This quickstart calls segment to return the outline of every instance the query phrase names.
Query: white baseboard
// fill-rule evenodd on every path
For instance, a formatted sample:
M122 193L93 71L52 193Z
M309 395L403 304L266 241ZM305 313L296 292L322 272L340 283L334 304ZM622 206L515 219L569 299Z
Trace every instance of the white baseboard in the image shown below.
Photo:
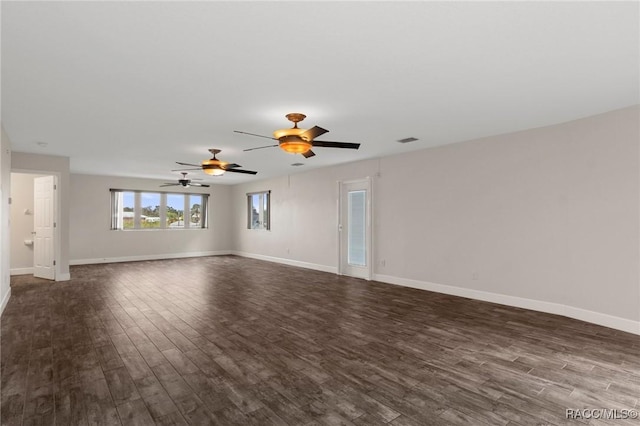
M175 253L151 255L125 256L121 257L99 258L74 259L70 261L70 265L82 265L93 264L112 263L129 262L151 260L156 260L195 257L200 257L222 255L227 255L232 253L228 251L205 251L203 252Z
M262 255L249 253L240 251L231 251L229 254L250 258L261 260L293 266L325 272L332 273L336 274L338 272L336 267L329 266L294 260L276 257Z
M16 268L10 269L10 274L11 276L18 275L24 275L33 274L35 268L31 267L26 267L28 268Z
M68 272L66 273L61 273L57 275L56 274L55 281L66 281L70 280L70 273Z
M11 294L11 289L10 287L7 293L2 300L0 307L0 315L4 310L9 301Z
M536 300L465 288L396 277L387 275L376 274L373 278L377 281L397 285L414 288L484 301L542 312L559 315L591 323L634 334L640 335L640 322L566 305L550 302Z

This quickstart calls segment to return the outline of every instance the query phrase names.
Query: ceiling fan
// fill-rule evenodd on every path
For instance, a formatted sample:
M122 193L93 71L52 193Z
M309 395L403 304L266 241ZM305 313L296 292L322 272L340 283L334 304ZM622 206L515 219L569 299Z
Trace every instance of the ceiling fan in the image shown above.
M194 186L201 187L207 187L211 186L207 184L203 184L192 182L192 180L201 180L199 179L188 179L187 176L188 172L181 172L183 178L179 179L178 179L177 183L167 183L160 185L161 187L174 186L180 186L180 185L184 187Z
M315 138L329 131L316 125L310 129L302 129L298 128L298 122L303 121L307 116L300 113L291 113L286 115L286 118L294 124L293 128L281 129L274 131L274 137L265 136L236 130L236 133L244 134L266 138L278 141L278 144L246 149L244 151L250 151L264 148L279 147L288 153L301 154L306 158L316 155L310 148L315 147L358 149L360 145L359 143L323 141L316 141Z
M185 166L190 166L194 168L172 170L172 171L195 170L203 170L204 173L214 176L220 176L227 172L250 174L255 175L256 171L245 170L239 169L240 165L233 163L228 163L217 159L216 155L222 151L219 149L209 149L213 156L211 159L205 160L199 165L190 163L176 162L177 164Z

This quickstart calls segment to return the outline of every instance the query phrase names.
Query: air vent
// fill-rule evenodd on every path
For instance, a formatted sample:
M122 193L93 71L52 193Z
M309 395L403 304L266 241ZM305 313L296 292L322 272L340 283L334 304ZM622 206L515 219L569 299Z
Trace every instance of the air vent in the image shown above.
M303 163L293 163L290 165L296 167L300 166L302 166L305 164Z
M396 141L400 143L408 143L413 142L418 140L418 138L412 137L401 139Z

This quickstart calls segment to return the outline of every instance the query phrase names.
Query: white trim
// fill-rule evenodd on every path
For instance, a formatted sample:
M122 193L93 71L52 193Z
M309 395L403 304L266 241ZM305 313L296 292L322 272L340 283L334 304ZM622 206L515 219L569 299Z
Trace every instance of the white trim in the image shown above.
M151 260L156 260L195 257L202 257L232 254L228 251L205 251L203 252L171 253L167 254L148 255L130 256L121 257L101 258L74 259L70 261L70 265L80 265L93 264L112 263L127 262Z
M636 321L562 304L518 297L459 287L378 274L374 274L374 280L381 282L435 292L490 302L515 307L564 316L634 334L640 335L640 321Z
M239 251L232 251L228 254L231 254L243 257L261 260L293 266L309 269L330 273L337 274L338 272L337 268L332 266L323 265L300 261L282 258L263 255L255 254Z
M8 292L2 300L0 307L0 312L1 314L4 310L9 301L11 294L11 288L9 288Z
M25 268L14 268L10 269L10 274L11 276L18 275L24 275L33 274L34 268L32 267L29 267Z
M69 281L71 277L70 278L70 273L61 273L57 275L56 276L55 281Z

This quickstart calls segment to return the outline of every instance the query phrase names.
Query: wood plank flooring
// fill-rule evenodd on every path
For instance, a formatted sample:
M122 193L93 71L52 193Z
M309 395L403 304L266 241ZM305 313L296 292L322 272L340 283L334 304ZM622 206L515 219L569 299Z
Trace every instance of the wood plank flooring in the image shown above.
M640 409L640 337L567 318L456 297L231 256L212 257L71 267L72 281L54 283L27 276L12 277L12 296L1 318L1 419L3 425L87 425L91 424L228 425L474 425L639 424L632 420L566 420L564 410L585 408Z

